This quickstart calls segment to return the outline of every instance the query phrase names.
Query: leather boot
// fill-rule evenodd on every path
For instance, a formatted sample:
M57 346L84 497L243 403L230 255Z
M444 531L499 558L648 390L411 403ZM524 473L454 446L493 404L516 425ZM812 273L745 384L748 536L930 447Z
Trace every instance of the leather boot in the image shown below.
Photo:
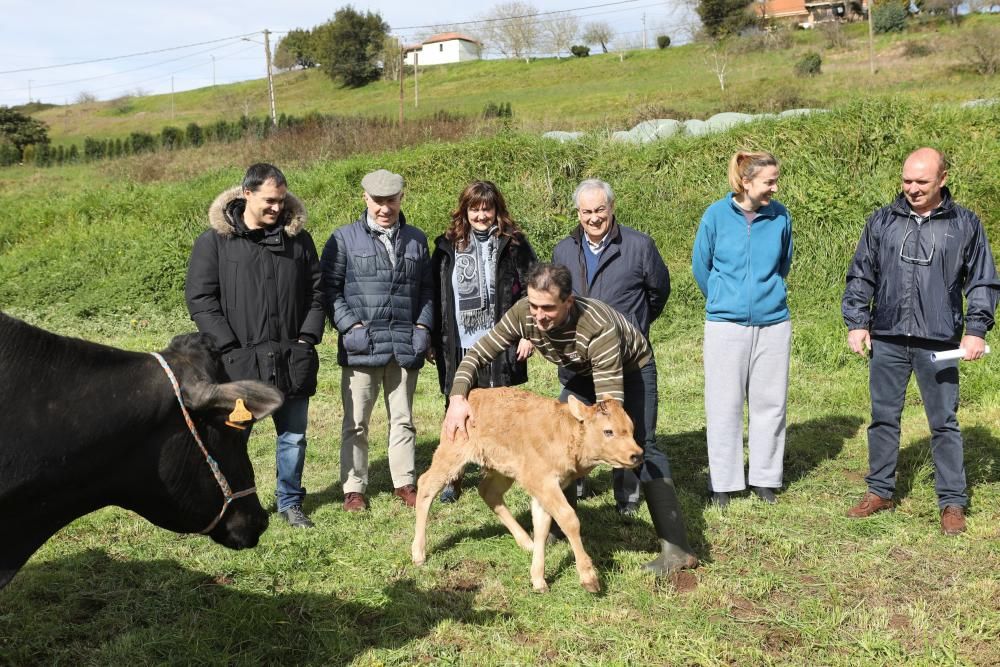
M687 540L686 530L674 484L671 479L655 479L643 484L646 501L660 546L661 551L657 558L644 565L644 569L652 572L658 576L666 576L677 570L697 567L698 561Z

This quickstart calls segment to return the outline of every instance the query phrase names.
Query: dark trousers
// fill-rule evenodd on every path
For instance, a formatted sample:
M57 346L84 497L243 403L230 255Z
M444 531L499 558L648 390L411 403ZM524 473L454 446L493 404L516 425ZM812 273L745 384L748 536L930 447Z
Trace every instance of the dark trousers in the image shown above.
M870 391L872 406L872 422L868 429L869 462L870 470L866 480L870 491L884 498L891 498L895 490L895 479L900 443L900 420L910 373L915 374L931 432L931 450L935 471L935 487L940 508L950 505L966 506L968 502L963 455L963 442L957 419L959 391L958 360L934 363L931 358L932 352L956 348L954 343L894 337L872 339L872 357L870 363Z
M634 439L643 449L644 460L638 471L639 480L644 483L654 479L671 478L670 464L666 455L657 447L655 434L658 406L657 373L655 361L651 361L639 371L624 374L624 409L633 422ZM596 400L592 377L588 376L575 375L565 383L559 401L566 402L570 394L589 404L593 404Z

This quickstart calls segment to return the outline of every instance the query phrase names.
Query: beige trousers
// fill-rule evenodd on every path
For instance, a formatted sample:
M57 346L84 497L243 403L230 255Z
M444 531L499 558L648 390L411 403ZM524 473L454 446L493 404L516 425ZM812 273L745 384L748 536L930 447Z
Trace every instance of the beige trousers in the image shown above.
M342 433L340 478L344 493L354 492L365 493L368 485L369 425L371 414L380 392L384 389L384 398L389 425L388 459L391 478L395 488L415 484L415 453L416 435L412 417L412 406L419 370L402 369L395 360L383 367L343 367L341 385L344 414Z

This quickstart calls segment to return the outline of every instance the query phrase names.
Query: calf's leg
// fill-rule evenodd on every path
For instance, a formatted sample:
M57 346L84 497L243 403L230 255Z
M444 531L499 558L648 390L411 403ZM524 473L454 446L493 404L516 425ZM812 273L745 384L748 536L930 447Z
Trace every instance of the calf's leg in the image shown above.
M544 559L546 539L551 528L552 518L544 509L537 499L533 497L531 503L534 539L532 561L530 571L532 585L536 592L547 592L548 586L544 577Z
M484 468L484 475L478 488L480 495L484 501L494 512L511 533L520 547L528 552L532 550L532 539L512 515L505 503L504 496L512 485L514 480L493 470Z
M467 445L467 440L463 440L462 445L453 440L442 436L439 446L433 456L431 467L418 479L415 509L416 516L414 537L411 547L412 562L417 565L422 565L426 559L426 530L430 507L435 497L448 481L461 474L467 462L465 451L463 445Z
M597 592L601 589L596 571L590 558L583 546L580 534L580 524L577 516L563 494L557 480L549 479L542 482L538 488L526 488L547 514L557 522L565 534L573 550L577 569L581 585L589 592ZM536 531L536 558L538 533Z

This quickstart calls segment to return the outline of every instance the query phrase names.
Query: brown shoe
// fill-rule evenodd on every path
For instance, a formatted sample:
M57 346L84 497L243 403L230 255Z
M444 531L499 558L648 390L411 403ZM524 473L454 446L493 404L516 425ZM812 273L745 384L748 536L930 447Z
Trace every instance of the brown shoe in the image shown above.
M410 484L395 489L393 493L404 502L407 507L415 507L416 501L416 488L414 485Z
M894 509L894 503L891 498L885 499L869 491L867 491L860 502L848 511L847 516L851 518L866 518L879 511Z
M368 509L367 501L362 493L354 492L346 492L344 498L344 502L343 507L345 511L352 512L361 512Z
M941 511L941 528L944 535L949 536L956 536L966 531L966 524L964 508L956 505L948 505Z

